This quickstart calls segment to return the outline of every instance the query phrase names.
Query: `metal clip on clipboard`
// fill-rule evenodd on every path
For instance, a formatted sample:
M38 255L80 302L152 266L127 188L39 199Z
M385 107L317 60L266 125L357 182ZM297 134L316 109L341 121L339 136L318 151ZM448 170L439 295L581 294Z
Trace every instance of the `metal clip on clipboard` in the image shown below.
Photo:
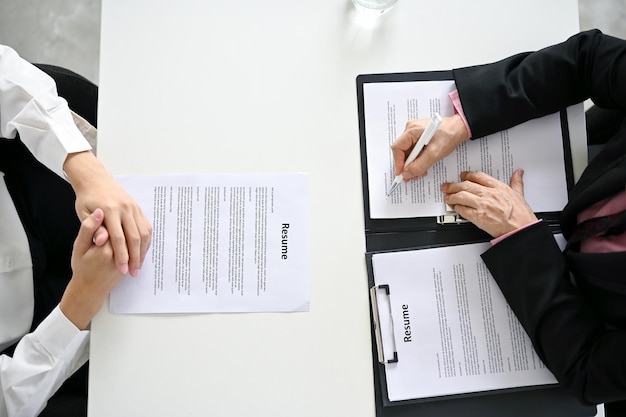
M398 363L398 357L397 353L392 315L391 310L390 296L389 286L385 284L381 285L370 287L371 302L372 308L377 351L378 355L378 359L381 364Z
M460 224L470 222L462 217L457 213L453 210L452 206L445 204L447 214L436 216L437 223L441 225L452 224Z
M441 225L450 224L460 224L469 222L458 214L444 214L446 215L441 215L437 216L437 223Z

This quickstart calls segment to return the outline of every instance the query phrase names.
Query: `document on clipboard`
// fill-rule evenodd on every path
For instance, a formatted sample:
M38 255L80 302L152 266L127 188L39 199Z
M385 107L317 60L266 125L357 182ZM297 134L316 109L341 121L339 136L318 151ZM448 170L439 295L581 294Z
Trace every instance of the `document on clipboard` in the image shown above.
M560 232L560 214L574 183L569 120L565 110L477 140L466 141L447 157L430 168L426 177L401 184L390 194L394 174L391 145L404 130L409 119L453 116L454 110L449 94L455 89L452 71L363 74L356 77L366 252L365 257L370 288L372 329L374 386L377 417L420 415L463 415L470 407L472 415L520 415L551 416L556 408L572 415L588 415L589 411L558 386L554 377L539 360L529 340L479 256L489 245L490 236L461 217L443 202L440 183L459 180L459 173L466 170L483 171L507 183L514 169L525 168L525 195L536 215L556 233ZM499 400L483 401L482 396L499 393Z
M431 167L427 176L400 184L399 189L392 193L388 192L395 175L391 145L404 131L407 122L414 119L431 118L436 114L446 117L455 115L455 111L449 95L456 88L450 71L392 74L368 74L357 77L364 192L366 199L366 215L372 219L397 219L435 217L447 214L440 187L443 182L457 182L462 171L482 171L508 184L514 169L524 168L525 197L536 213L549 213L558 212L566 205L568 188L573 184L567 122L564 114L556 113L526 122L514 127L477 140L468 140L463 143L448 156Z
M537 356L529 339L479 255L487 250L491 243L475 243L413 250L373 253L367 255L370 270L371 297L378 358L384 369L382 377L387 398L391 402L411 400L430 400L442 397L556 384L556 379ZM563 245L562 235L557 239Z

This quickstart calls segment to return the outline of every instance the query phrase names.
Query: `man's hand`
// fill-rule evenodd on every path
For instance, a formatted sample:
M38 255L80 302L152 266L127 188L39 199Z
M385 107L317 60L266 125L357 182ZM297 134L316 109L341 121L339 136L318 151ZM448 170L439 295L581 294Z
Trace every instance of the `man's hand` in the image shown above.
M391 146L394 160L394 175L398 175L402 173L405 180L409 180L417 177L426 175L428 169L438 161L448 155L461 143L468 138L468 133L462 118L458 115L443 118L443 122L429 143L421 152L413 162L404 168L405 161L414 146L430 122L430 119L422 119L412 120L407 123L405 130L394 142Z
M76 210L81 221L99 208L104 211L104 227L100 227L93 236L96 245L102 245L110 239L118 269L124 274L129 273L136 277L151 243L152 227L139 206L135 201L114 179L92 153L87 151L68 155L64 168L76 194Z
M519 169L512 174L509 186L482 172L465 172L461 174L461 183L444 183L440 188L446 195L444 201L453 207L457 213L494 237L498 237L504 234L537 221L537 217L524 198L523 170Z
M82 222L82 223L73 248L71 263L73 274L60 302L60 308L64 315L78 328L82 330L86 328L95 314L99 311L106 297L114 287L118 285L124 275L118 269L114 261L113 249L110 241L106 241L102 246L96 246L93 242L93 236L102 225L104 220L104 212L98 208Z

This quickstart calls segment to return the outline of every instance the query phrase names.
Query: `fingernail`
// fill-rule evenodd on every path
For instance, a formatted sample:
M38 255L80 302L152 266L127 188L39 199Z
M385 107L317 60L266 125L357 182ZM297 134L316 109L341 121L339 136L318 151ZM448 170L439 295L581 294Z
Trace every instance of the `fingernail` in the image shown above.
M131 269L130 274L133 277L137 277L139 273L139 269Z
M411 174L408 172L403 172L403 177L406 181L407 180L411 179Z
M441 183L440 189L442 192L446 192L448 188L448 184L447 183L443 183L442 185Z
M95 219L97 220L101 220L103 216L103 212L100 210L95 210L93 214Z
M120 273L125 274L129 273L128 272L128 264L122 264L124 265L119 265L118 268L120 272Z

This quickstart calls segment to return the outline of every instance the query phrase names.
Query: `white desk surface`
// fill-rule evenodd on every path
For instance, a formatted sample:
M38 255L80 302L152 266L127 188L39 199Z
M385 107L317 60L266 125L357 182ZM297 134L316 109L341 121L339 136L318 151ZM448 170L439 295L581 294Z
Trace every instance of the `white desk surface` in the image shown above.
M402 0L372 29L357 25L350 0L233 0L225 1L103 0L102 15L99 133L99 156L113 174L240 172L308 172L310 176L310 312L287 314L226 314L143 316L111 315L105 306L92 323L89 413L90 417L133 416L299 416L375 416L367 284L364 257L365 247L355 78L358 74L446 69L498 60L511 54L558 43L579 30L577 0L472 1L458 0L432 1Z

